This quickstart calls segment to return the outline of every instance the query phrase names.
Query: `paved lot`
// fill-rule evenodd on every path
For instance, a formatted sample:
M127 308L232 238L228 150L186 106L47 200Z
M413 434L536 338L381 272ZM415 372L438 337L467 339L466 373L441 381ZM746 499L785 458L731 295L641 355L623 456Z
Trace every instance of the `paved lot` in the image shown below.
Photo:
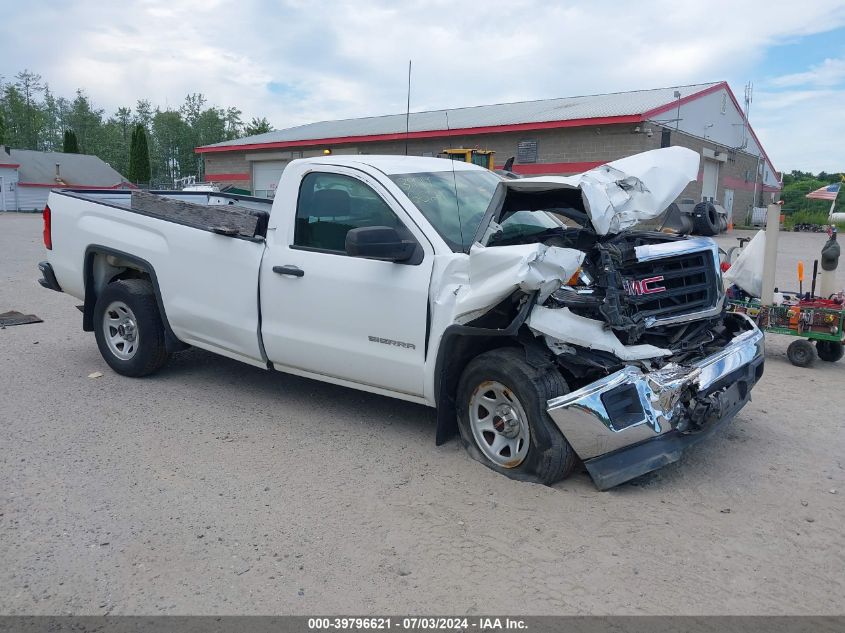
M38 287L35 264L42 256L39 216L0 214L0 312L12 309L39 314L45 323L0 329L0 613L238 614L371 612L573 614L827 614L842 613L845 578L845 440L842 432L845 362L797 370L785 360L786 338L769 337L766 374L752 401L731 426L674 465L609 492L598 493L584 472L552 488L509 481L468 458L455 442L435 448L433 410L286 375L272 374L197 350L181 353L160 375L132 380L112 373L100 357L92 335L83 333L75 299ZM799 256L810 266L825 237L786 233L779 263L781 284L787 287Z

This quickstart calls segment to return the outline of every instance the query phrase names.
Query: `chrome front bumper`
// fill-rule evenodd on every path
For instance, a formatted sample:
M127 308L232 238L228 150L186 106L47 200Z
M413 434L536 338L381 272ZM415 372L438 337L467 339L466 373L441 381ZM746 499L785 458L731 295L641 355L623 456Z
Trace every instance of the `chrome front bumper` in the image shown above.
M729 319L739 318L739 324L744 330L719 352L689 365L670 364L659 370L644 372L638 367L630 366L569 394L548 401L548 413L587 468L600 488L608 488L678 459L685 448L734 416L750 398L750 390L763 373L764 335L746 315L735 314L725 317Z

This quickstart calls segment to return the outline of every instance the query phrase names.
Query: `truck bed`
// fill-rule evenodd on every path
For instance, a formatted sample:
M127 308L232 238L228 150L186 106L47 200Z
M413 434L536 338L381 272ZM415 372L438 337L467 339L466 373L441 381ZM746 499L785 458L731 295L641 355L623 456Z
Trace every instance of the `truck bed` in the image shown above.
M108 191L77 189L64 189L56 193L176 223L211 232L252 240L261 240L265 236L272 200L215 192L204 192L160 191L148 192L137 190Z

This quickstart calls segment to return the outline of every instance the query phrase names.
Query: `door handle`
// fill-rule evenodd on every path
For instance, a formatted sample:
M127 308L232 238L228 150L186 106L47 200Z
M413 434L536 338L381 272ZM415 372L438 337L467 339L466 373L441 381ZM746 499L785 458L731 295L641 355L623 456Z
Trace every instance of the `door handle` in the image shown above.
M296 266L290 265L283 266L274 266L272 271L278 274L287 276L302 277L304 276L304 271Z

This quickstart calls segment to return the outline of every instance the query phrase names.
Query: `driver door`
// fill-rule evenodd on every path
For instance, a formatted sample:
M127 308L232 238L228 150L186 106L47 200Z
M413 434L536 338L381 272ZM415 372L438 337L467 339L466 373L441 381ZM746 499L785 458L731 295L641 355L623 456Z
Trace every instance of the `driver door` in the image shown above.
M428 294L433 258L433 247L392 197L373 179L356 169L326 166L306 174L301 181L294 220L268 232L268 248L262 264L260 283L263 339L268 359L281 369L289 368L415 396L423 396ZM344 246L347 231L364 226L390 226L418 244L418 255L407 262L381 261L348 256Z

